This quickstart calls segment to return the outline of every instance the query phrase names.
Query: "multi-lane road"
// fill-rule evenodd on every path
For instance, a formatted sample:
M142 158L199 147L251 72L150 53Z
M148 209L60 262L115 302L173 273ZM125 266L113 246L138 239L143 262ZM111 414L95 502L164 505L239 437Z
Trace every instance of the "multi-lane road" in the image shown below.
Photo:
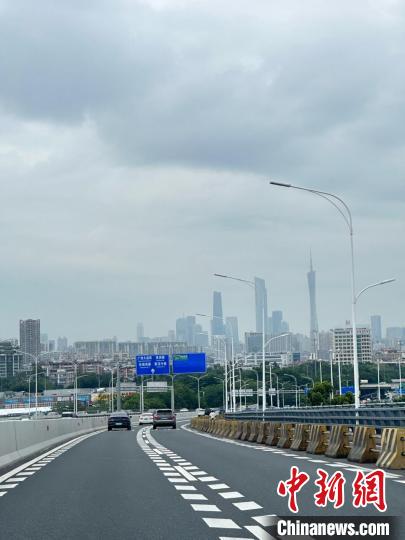
M351 483L360 469L367 474L374 466L363 466L303 453L237 441L222 440L190 430L187 421L179 421L177 430L165 429L153 431L135 426L132 431L100 432L78 438L2 474L0 478L0 538L9 540L96 539L182 540L215 539L268 539L277 537L275 523L278 516L291 516L286 499L276 493L279 481L289 479L292 464L309 474L311 479L297 495L301 516L345 516L344 522L353 516L382 516L372 505L355 510L352 505ZM316 468L322 468L331 475L338 470L344 471L346 503L340 508L317 508L314 503ZM386 482L387 514L400 517L404 510L405 475L396 472L388 474Z

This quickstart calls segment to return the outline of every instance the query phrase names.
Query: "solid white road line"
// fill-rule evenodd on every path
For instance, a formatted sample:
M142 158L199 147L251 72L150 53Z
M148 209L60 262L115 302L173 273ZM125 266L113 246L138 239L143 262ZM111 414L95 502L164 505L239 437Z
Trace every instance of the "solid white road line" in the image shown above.
M202 512L221 512L221 511L216 505L202 504L191 504L191 506L195 511Z
M224 492L218 493L225 499L231 499L240 498L244 498L244 497L240 492L234 491L230 491L232 492Z
M242 527L240 527L231 519L206 518L202 518L210 528L236 529L240 529Z
M240 510L245 511L251 510L262 509L262 506L258 505L256 502L252 501L246 501L242 502L239 502L231 503Z

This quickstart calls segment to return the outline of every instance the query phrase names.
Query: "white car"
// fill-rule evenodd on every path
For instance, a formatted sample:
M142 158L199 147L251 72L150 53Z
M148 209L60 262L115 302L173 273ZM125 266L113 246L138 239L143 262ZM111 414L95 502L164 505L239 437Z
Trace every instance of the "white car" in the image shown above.
M139 425L149 424L153 424L153 414L149 412L145 412L147 413L142 413L139 418Z
M195 412L196 412L197 416L204 416L205 414L205 409L201 408L197 408Z

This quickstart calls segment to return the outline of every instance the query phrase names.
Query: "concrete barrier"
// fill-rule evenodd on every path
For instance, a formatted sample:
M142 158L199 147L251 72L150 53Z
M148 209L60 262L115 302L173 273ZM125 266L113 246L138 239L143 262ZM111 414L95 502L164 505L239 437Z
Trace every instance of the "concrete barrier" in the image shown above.
M293 432L294 428L293 424L289 424L283 423L282 425L281 423L280 436L276 446L279 448L290 448L293 436Z
M268 435L265 441L265 445L275 446L277 445L280 435L280 430L281 424L276 422L269 422Z
M259 429L257 437L256 442L260 444L265 444L267 438L269 433L269 423L267 422L260 422L259 425Z
M293 450L305 451L307 448L309 436L309 428L308 424L297 424L294 429L294 433L290 448Z
M328 446L325 452L325 456L337 458L347 457L349 453L351 448L349 442L349 436L350 434L349 427L344 425L332 425L331 428Z
M243 428L240 440L244 441L248 440L248 439L250 435L252 422L250 421L245 421L247 422L243 422Z
M314 424L310 426L310 429L307 450L307 453L316 454L323 454L327 448L328 444L328 433L327 426L320 424Z
M238 421L238 423L236 431L234 438L235 439L240 439L242 435L244 424L244 422Z
M92 432L107 426L107 417L89 416L84 417L72 418L59 418L23 421L19 420L4 421L0 423L0 468L11 465L28 457L64 442L79 435Z
M384 428L381 440L381 451L376 465L381 468L394 469L405 469L405 428Z
M376 444L376 430L374 427L364 426L356 426L354 431L352 447L347 458L350 461L365 463L371 463L376 462L378 458Z
M231 428L227 436L228 438L233 439L235 438L238 427L239 422L236 420L232 420L231 423Z
M252 421L250 434L247 440L250 442L256 442L259 432L259 427L262 422L253 422Z

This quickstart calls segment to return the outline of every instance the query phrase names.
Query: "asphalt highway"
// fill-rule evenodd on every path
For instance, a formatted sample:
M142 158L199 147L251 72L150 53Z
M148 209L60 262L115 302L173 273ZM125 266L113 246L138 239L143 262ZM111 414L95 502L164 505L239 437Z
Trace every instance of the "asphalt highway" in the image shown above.
M292 465L309 474L311 479L297 495L300 516L332 516L347 521L354 516L401 516L404 511L405 476L400 472L390 473L386 481L387 512L383 515L372 505L357 509L352 506L352 482L360 469L366 474L375 468L371 465L357 465L324 457L243 442L222 440L190 430L187 422L178 422L178 430L166 429L152 430L135 426L133 431L105 431L77 438L0 476L0 539L16 540L125 539L149 540L270 539L277 537L274 525L277 516L295 516L288 510L287 498L276 494L278 482L289 478ZM315 481L318 467L330 474L340 470L346 475L345 504L340 508L317 508L314 503ZM405 538L400 525L398 538Z

